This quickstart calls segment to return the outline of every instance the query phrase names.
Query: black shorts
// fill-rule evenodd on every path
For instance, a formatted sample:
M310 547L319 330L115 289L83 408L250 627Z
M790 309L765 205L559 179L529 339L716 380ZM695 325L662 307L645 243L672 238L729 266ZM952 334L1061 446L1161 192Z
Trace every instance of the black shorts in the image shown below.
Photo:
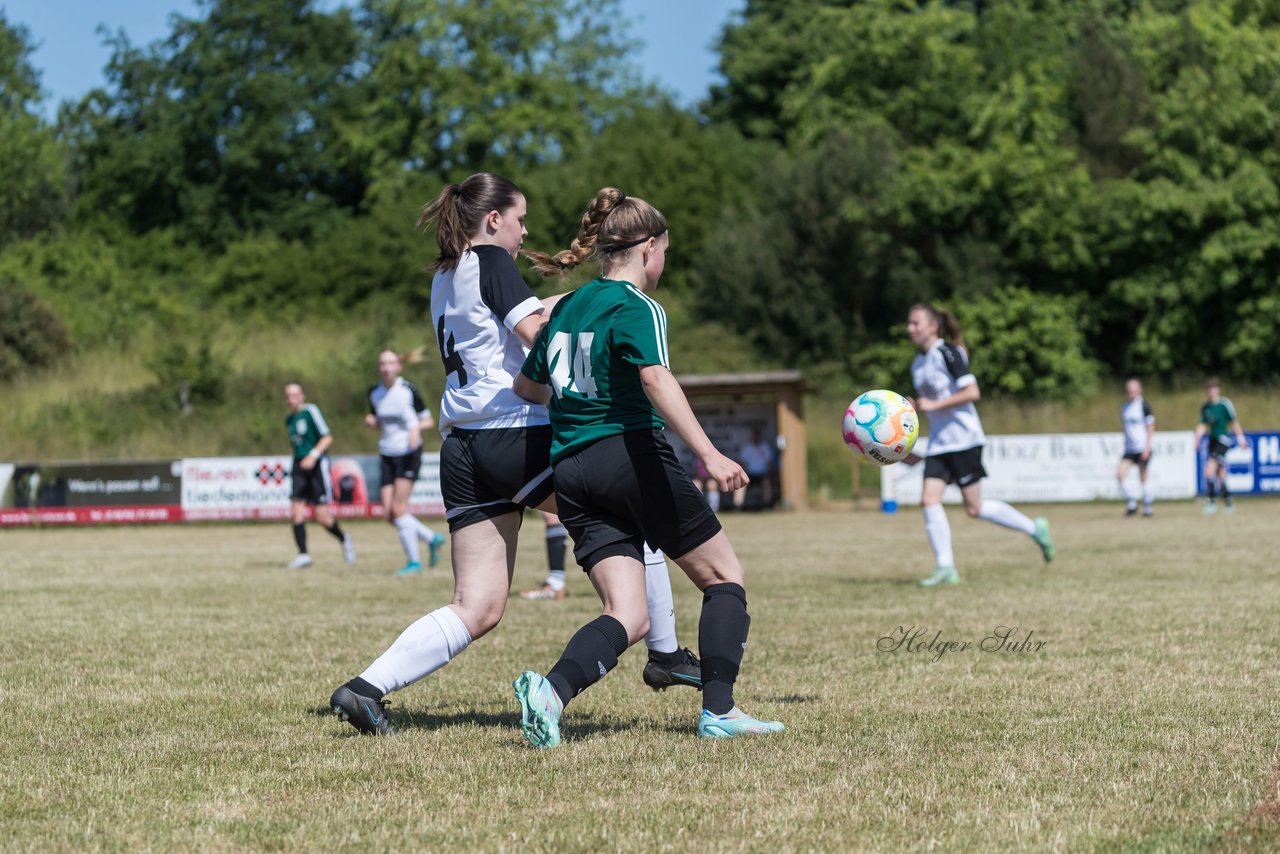
M1230 447L1227 443L1217 438L1210 438L1208 446L1208 457L1225 466L1225 459Z
M393 484L396 479L405 479L413 482L418 479L422 455L420 448L405 455L397 456L380 455L380 486L388 486Z
M722 528L701 492L693 484L660 431L639 430L607 437L555 463L555 483L559 517L575 543L574 558L586 571L605 558L623 555L642 561L645 542L677 559L714 537Z
M948 484L954 483L963 488L986 477L987 473L982 463L983 445L966 450L928 455L925 461L924 479L940 479Z
M554 485L550 464L551 430L549 425L473 430L453 428L443 443L440 454L440 483L450 532L481 521L542 504L553 493Z
M1145 465L1150 459L1150 455L1144 461L1142 452L1134 452L1130 453L1125 453L1122 455L1122 459L1140 465Z
M330 470L330 461L328 455L322 455L311 469L303 469L296 459L291 472L291 499L313 505L326 505L332 501L332 484Z

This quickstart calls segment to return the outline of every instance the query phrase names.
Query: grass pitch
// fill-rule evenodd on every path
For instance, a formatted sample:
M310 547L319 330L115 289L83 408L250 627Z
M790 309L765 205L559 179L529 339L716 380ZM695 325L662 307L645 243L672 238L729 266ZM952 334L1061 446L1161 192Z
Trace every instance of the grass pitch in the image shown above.
M697 695L683 688L655 695L642 685L643 648L630 650L614 673L568 707L562 748L540 753L521 739L509 682L523 669L548 669L573 630L599 612L586 578L571 573L571 596L561 603L511 601L503 624L441 672L393 696L394 739L360 737L324 707L332 688L364 667L413 619L449 600L448 565L420 579L392 579L399 548L386 525L352 524L362 558L354 569L342 565L336 545L312 527L315 568L297 573L280 568L293 551L287 525L0 531L0 697L0 821L5 849L431 850L518 849L900 850L1256 848L1280 845L1280 705L1276 502L1241 501L1235 515L1203 518L1194 504L1158 504L1156 519L1122 519L1117 505L1050 507L1060 556L1048 570L1028 539L950 511L963 584L936 591L914 586L931 563L917 512L726 516L725 524L746 565L753 632L737 696L746 710L786 721L786 734L721 742L696 739ZM528 521L516 589L537 584L543 572L541 524ZM682 643L695 646L699 596L683 577L673 577ZM1007 642L981 643L1001 626L1018 628Z

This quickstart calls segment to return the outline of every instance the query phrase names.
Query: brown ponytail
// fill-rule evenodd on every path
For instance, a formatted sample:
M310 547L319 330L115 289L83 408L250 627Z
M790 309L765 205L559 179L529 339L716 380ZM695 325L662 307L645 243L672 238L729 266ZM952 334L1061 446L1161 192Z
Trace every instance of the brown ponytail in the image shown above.
M657 209L643 199L628 196L617 188L608 187L600 189L581 217L579 231L569 248L553 255L531 250L522 250L522 255L528 259L536 271L543 277L559 275L594 257L599 259L606 273L612 265L616 255L666 231L667 225L665 218Z
M939 308L927 303L917 303L910 308L908 314L918 310L927 312L932 316L938 328L938 336L954 346L966 349L961 326L954 314L947 310Z
M384 353L390 353L396 357L403 367L423 361L427 349L427 345L420 345L412 350L402 353L392 347L384 347L379 353L379 360Z
M491 211L504 211L513 205L522 193L514 183L493 173L476 173L459 184L451 184L443 188L437 198L422 207L416 225L423 230L435 223L439 255L426 271L454 269L480 228L485 216Z

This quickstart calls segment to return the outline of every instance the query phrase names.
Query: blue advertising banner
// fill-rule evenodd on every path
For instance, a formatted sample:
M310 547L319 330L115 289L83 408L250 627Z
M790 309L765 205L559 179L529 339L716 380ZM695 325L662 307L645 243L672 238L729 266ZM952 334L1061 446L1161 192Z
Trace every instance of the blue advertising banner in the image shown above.
M1234 495L1253 494L1280 494L1280 432L1260 432L1246 431L1247 447L1231 447L1227 454L1227 487ZM1203 441L1197 449L1198 470L1197 477L1199 495L1205 495L1204 464L1207 458L1207 441Z

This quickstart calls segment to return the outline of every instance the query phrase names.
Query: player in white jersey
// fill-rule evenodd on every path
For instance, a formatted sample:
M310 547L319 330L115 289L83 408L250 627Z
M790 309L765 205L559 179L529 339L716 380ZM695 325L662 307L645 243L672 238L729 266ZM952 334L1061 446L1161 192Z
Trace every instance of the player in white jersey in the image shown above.
M929 417L929 438L922 495L922 504L926 533L935 557L935 570L920 583L925 586L957 583L959 579L953 556L950 527L941 501L947 484L955 483L960 489L967 514L1021 532L1034 539L1041 549L1045 562L1052 560L1055 552L1047 520L1042 517L1032 520L1005 502L981 498L981 479L987 476L981 458L985 437L974 403L981 397L977 380L971 371L958 322L950 312L919 303L909 310L907 329L910 340L920 349L912 364L912 376L917 395L915 408Z
M1121 418L1124 437L1124 450L1116 475L1120 490L1126 501L1126 516L1134 516L1137 512L1137 499L1129 490L1126 479L1131 468L1136 465L1139 476L1144 517L1151 517L1153 513L1153 498L1148 481L1148 466L1151 456L1155 426L1155 417L1149 404L1144 397L1141 381L1135 377L1126 381L1126 401L1121 410Z
M439 254L432 268L431 312L447 381L441 403L441 485L450 531L455 590L452 602L415 621L360 675L336 689L329 702L336 715L363 732L384 736L394 731L385 709L384 697L438 670L500 622L509 593L519 532L525 507L556 511L550 463L551 432L546 407L517 396L511 388L548 309L559 297L538 300L518 273L514 260L525 238L526 199L509 180L486 172L448 186L422 211L419 226L435 225ZM665 600L651 604L651 643L670 648L667 675L698 661L675 645L675 623L669 579L665 580ZM673 679L669 684L690 684L689 680ZM645 683L655 686L645 669ZM659 571L668 576L664 560Z
M438 564L440 547L445 543L445 537L420 521L409 510L409 499L420 470L422 454L422 431L434 427L434 419L415 385L401 376L405 360L414 361L421 357L418 350L403 357L394 350L386 349L379 354L379 373L382 381L370 389L368 400L370 412L365 418L366 425L380 431L380 497L387 522L395 528L406 557L406 565L395 574L402 576L422 573L419 539L427 543L429 551L428 564L433 567Z

